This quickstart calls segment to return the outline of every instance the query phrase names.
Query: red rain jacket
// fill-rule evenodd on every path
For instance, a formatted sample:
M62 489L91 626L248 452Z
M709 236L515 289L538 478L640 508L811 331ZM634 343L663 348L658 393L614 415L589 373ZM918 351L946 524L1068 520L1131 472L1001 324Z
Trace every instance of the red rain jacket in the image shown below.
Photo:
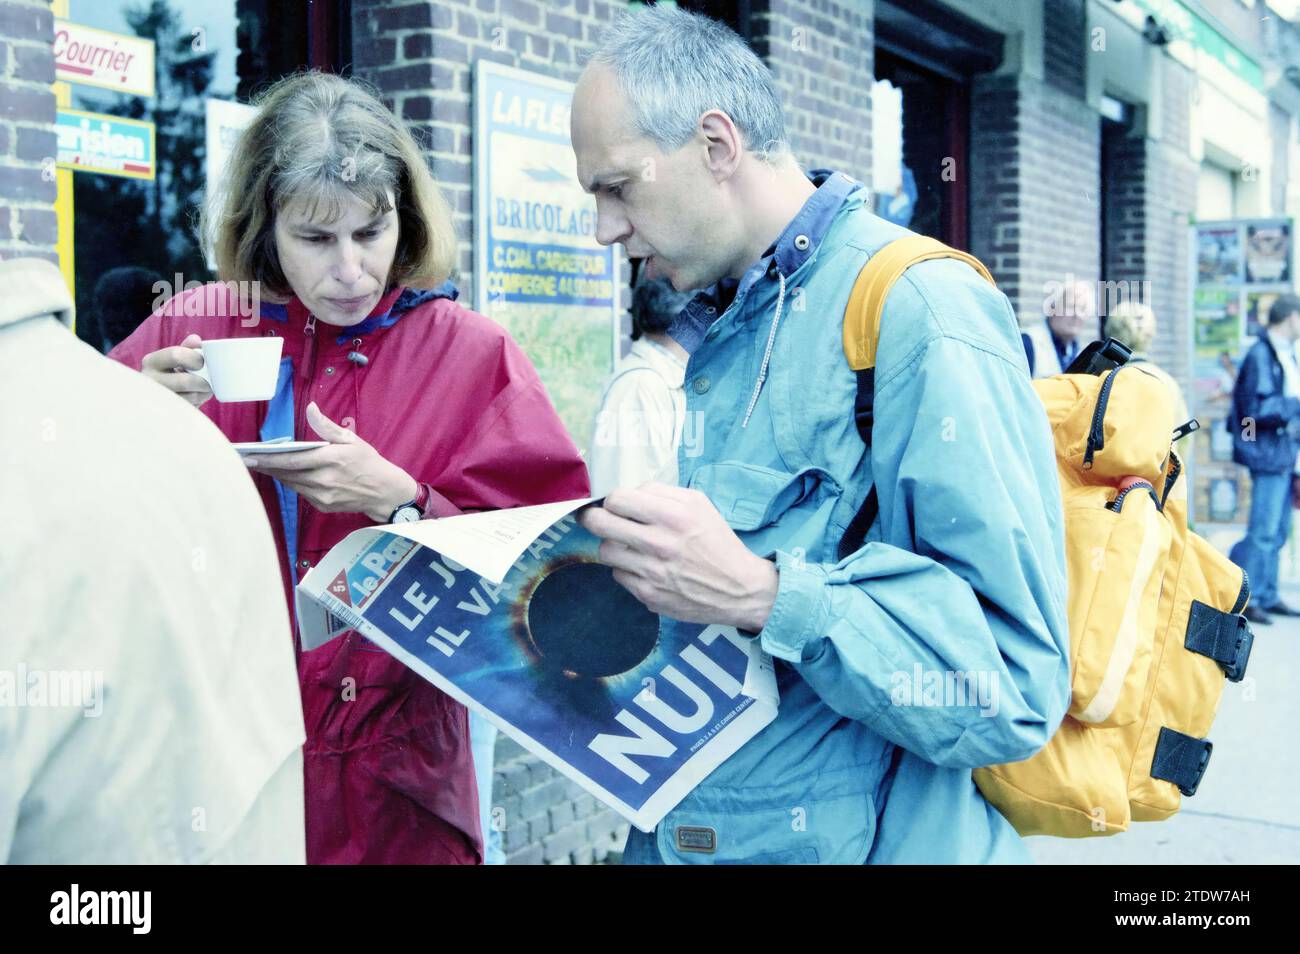
M365 321L349 330L316 322L295 297L285 306L263 304L259 321L242 316L222 284L187 290L167 303L109 355L137 371L147 353L182 342L192 332L204 339L273 335L284 337L284 356L293 358L294 438L319 439L306 423L305 406L314 399L327 418L356 432L384 457L437 491L432 508L436 516L586 497L588 474L529 361L499 325L445 297L393 288ZM318 649L297 655L307 734L304 750L308 863L481 863L483 845L466 709L371 643L351 632ZM298 497L297 571L300 576L351 531L372 524L363 513L322 513ZM257 441L269 402L222 403L212 398L200 408L232 442ZM294 583L274 480L250 471L280 547L281 569L292 618ZM355 679L355 699L345 700L345 678ZM350 351L365 355L365 365L348 358Z

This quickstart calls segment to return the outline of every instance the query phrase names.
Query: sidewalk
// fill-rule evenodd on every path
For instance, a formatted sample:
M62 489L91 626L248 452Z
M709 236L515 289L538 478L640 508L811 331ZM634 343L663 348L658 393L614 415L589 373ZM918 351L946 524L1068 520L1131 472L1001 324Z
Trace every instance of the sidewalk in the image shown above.
M1273 625L1256 628L1254 645L1245 680L1237 684L1227 683L1210 737L1214 747L1204 780L1194 798L1184 798L1181 811L1167 822L1134 824L1128 831L1111 837L1074 840L1038 837L1026 840L1031 853L1040 864L1073 864L1300 863L1300 765L1296 758L1296 736L1300 726L1300 696L1295 689L1300 678L1300 618L1279 617ZM1284 583L1281 599L1300 609L1300 583Z

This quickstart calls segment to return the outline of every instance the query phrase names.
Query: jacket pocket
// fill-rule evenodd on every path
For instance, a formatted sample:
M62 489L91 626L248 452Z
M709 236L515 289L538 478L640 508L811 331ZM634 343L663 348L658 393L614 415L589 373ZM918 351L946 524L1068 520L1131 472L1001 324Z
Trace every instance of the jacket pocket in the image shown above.
M725 461L700 466L691 475L688 486L705 494L732 528L738 532L750 532L774 525L790 510L837 499L841 492L840 484L824 469L809 466L793 473L736 461Z
M1097 486L1077 489L1067 497L1066 512L1070 606L1072 701L1069 714L1081 722L1099 726L1120 726L1132 723L1140 714L1153 648L1157 612L1171 540L1170 523L1158 507L1153 486L1145 481L1136 481L1103 504L1108 488Z
M863 864L873 842L876 823L875 802L863 783L872 774L866 765L852 770L807 776L785 783L744 789L700 786L658 825L655 836L661 859L668 864Z

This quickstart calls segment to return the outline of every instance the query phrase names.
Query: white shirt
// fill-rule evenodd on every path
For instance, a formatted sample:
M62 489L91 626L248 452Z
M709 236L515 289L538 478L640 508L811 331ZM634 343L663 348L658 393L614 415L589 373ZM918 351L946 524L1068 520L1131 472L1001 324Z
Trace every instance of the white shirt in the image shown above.
M1300 397L1300 372L1297 368L1295 353L1295 343L1275 336L1272 331L1268 329L1267 334L1282 367L1284 379L1284 395L1294 397Z
M686 363L663 347L642 337L633 343L629 354L607 384L597 416L588 457L588 466L593 496L600 497L618 487L634 487L649 480L676 485L678 478L677 453L682 437L685 418L684 382Z
M5 583L5 625L0 631L0 863L304 863L305 845L302 758L304 727L291 632L272 534L255 488L235 452L208 419L177 396L79 342L51 313L71 308L58 271L48 262L0 261L0 366L0 439L12 452L0 469L0 577Z

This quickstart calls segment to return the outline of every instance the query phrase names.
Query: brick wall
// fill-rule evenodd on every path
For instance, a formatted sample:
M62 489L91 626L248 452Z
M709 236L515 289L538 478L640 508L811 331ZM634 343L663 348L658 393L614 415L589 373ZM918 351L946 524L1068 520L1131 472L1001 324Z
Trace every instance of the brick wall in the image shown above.
M493 798L502 832L502 846L510 864L587 864L608 862L612 853L621 853L629 828L617 814L513 741L503 736L498 740Z
M1082 98L1084 94L1087 49L1082 39L1087 28L1085 5L1081 0L1043 0L1044 77L1048 84L1074 98Z
M870 183L870 93L873 80L872 0L847 0L841 4L824 0L752 0L750 44L772 69L779 93L786 108L787 133L791 146L804 168L829 167L839 169L864 182Z
M1147 202L1148 154L1156 146L1140 132L1109 126L1103 135L1103 146L1108 158L1103 181L1103 201L1107 210L1105 227L1106 259L1102 264L1102 278L1107 281L1141 282L1146 279L1147 226L1148 214Z
M1190 246L1189 226L1195 213L1199 164L1188 155L1189 139L1188 116L1192 93L1191 75L1184 67L1171 60L1164 61L1164 137L1158 142L1149 142L1147 153L1145 278L1151 282L1152 305L1160 321L1160 330L1152 349L1153 359L1186 385L1190 378L1189 353L1192 322L1188 297L1192 279L1189 262Z
M53 207L57 189L52 164L46 161L55 155L55 97L49 84L55 79L52 51L53 19L48 3L43 0L5 0L0 3L0 257L37 256L57 261L55 250L57 230Z
M1158 317L1159 330L1151 349L1151 359L1185 384L1190 379L1189 346L1191 319L1189 308L1189 223L1195 209L1198 166L1187 153L1189 128L1186 120L1192 91L1186 69L1169 59L1163 64L1166 115L1153 118L1161 138L1150 138L1141 124L1130 134L1107 136L1107 146L1112 150L1105 195L1110 211L1107 240L1108 259L1103 265L1103 278L1109 281L1148 282L1149 302Z

